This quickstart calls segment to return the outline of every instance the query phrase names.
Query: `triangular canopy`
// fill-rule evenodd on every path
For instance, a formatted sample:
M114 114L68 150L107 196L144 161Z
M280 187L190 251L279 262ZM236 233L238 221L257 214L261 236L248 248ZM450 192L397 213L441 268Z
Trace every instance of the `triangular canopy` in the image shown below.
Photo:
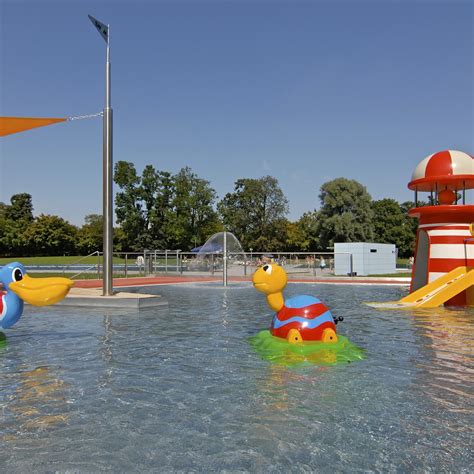
M55 123L67 121L67 118L43 118L21 117L0 117L0 136L4 136L28 130L39 127L50 125Z

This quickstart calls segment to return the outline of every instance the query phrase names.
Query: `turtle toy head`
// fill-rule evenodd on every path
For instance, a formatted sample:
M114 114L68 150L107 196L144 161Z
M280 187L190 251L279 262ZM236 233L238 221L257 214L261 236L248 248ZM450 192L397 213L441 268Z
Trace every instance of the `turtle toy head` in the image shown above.
M269 295L281 292L287 284L287 275L284 269L277 264L273 263L271 264L267 264L257 269L252 278L253 284L256 289L264 294Z

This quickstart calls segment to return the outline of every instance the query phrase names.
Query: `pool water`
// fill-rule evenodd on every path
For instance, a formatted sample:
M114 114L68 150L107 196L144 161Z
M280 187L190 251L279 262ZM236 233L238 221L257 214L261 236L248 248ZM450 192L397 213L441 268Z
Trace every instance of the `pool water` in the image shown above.
M14 328L5 331L8 340L0 349L0 466L8 472L175 471L329 472L404 471L468 472L472 470L473 370L474 310L378 311L362 304L366 301L397 300L407 291L396 287L382 287L288 284L286 295L311 294L320 298L336 316L345 316L337 331L365 350L366 359L342 365L286 367L260 359L247 340L269 325L272 315L263 296L246 283L224 288L211 284L148 287L139 291L161 293L170 303L168 310L147 309L139 312L62 308L26 308L24 316Z

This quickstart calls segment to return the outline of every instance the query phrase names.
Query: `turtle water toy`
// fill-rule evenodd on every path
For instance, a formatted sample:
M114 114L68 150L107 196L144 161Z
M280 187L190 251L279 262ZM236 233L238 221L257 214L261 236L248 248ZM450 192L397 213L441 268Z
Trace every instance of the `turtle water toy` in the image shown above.
M362 350L350 343L346 337L337 334L336 327L337 323L343 320L343 317L334 317L325 304L315 297L307 295L299 295L284 299L283 292L288 280L285 270L277 264L266 264L255 271L252 280L255 288L266 295L268 305L276 312L272 320L269 330L262 331L256 336L251 339L251 343L265 359L278 359L283 360L292 365L296 362L308 361L331 364L344 361L345 362L363 358Z
M267 304L276 312L271 325L271 335L287 339L288 343L300 343L304 341L321 341L327 343L335 343L339 340L336 331L336 325L338 321L342 322L343 318L334 318L328 308L316 297L305 295L300 295L284 300L282 291L287 283L287 276L285 270L276 264L262 266L253 274L253 284L257 290L267 295Z
M24 301L35 306L43 306L55 304L65 297L74 283L72 280L63 277L33 278L29 277L24 266L18 262L13 262L3 266L0 270L0 282L3 287L3 291L0 287L0 328L10 328L19 320L23 313Z

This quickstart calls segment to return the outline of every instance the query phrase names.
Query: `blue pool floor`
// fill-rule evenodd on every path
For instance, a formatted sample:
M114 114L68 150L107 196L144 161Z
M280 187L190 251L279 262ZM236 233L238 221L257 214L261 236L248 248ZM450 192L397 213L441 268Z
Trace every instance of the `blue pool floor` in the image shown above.
M272 315L263 297L246 284L237 284L225 289L209 283L141 289L161 294L171 302L167 310L119 311L64 308L27 308L21 322L6 332L7 342L0 349L1 464L9 472L94 471L168 472L172 471L331 472L404 471L468 472L472 469L473 371L473 341L474 311L465 309L410 311L378 311L363 305L365 301L397 300L405 291L396 287L378 287L289 284L287 295L306 293L319 297L336 316L345 316L337 330L366 351L366 360L327 368L313 365L283 367L261 359L248 343L248 338L269 325Z

